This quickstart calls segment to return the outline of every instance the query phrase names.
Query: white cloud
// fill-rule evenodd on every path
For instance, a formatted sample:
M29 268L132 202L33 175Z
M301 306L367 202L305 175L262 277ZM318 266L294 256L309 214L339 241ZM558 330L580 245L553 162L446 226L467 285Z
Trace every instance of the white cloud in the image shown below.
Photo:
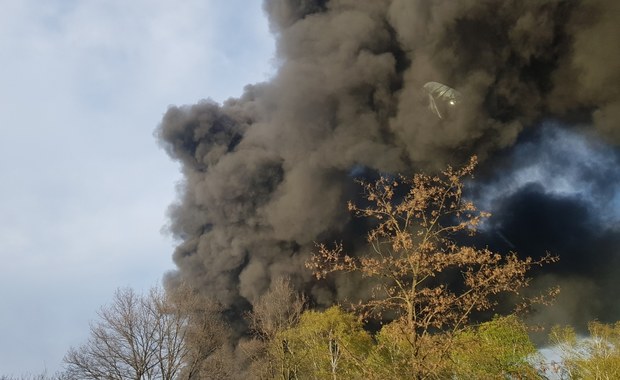
M485 185L478 203L482 209L493 211L494 203L510 196L531 184L539 185L546 193L561 197L579 197L597 210L599 217L613 223L619 223L618 213L620 202L620 170L615 163L618 159L613 148L597 137L583 130L572 130L559 127L550 121L542 125L538 136L531 141L522 143L513 151L510 162L512 166L492 182ZM609 168L603 172L599 168Z

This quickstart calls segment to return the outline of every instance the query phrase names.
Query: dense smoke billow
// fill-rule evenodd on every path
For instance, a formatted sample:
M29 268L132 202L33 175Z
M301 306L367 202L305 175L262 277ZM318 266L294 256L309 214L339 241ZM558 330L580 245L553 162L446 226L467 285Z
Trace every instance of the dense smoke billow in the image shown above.
M350 251L362 246L363 228L349 217L344 203L360 195L352 177L372 173L409 173L457 165L474 153L483 160L479 184L473 186L476 198L495 215L485 228L492 245L533 254L548 250L560 255L563 261L540 278L553 278L564 284L578 280L585 314L603 311L593 294L609 294L620 289L612 274L620 237L618 229L618 154L613 146L620 140L620 53L616 42L620 35L619 0L462 0L265 0L264 7L277 43L277 73L266 83L247 86L243 95L220 104L207 100L192 105L169 108L158 130L159 139L171 157L181 162L184 178L179 200L171 210L171 232L181 241L173 256L179 270L169 277L170 284L182 279L234 309L248 307L278 276L288 276L321 304L356 295L357 284L340 279L329 285L315 283L303 265L316 242L344 239ZM424 84L433 80L457 89L462 99L454 111L441 118L429 110ZM567 297L564 302L567 309L574 298ZM540 127L555 120L555 127Z

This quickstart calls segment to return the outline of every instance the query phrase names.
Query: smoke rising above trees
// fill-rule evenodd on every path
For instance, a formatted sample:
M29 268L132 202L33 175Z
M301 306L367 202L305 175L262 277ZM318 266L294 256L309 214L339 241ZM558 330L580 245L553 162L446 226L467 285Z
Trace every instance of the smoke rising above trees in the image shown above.
M179 200L170 210L170 231L180 242L173 256L179 270L168 277L170 286L183 281L217 299L232 310L245 309L267 291L273 279L285 276L322 304L359 297L368 290L355 281L334 279L330 284L316 282L303 267L315 243L341 238L354 250L361 246L368 226L351 220L346 210L345 201L360 199L352 176L374 177L379 173L411 174L421 169L436 170L447 163L458 164L474 153L481 157L486 183L494 183L493 176L510 174L511 167L501 172L498 157L509 157L542 121L550 118L585 125L611 144L617 143L620 114L620 54L615 47L620 25L612 16L620 11L620 3L611 0L553 1L482 1L266 0L263 5L277 42L277 72L269 82L247 86L241 97L218 104L207 99L194 104L169 108L156 133L169 155L181 163L184 180L179 189ZM445 83L463 95L458 111L441 120L428 110L427 97L421 86L430 81ZM515 193L492 204L500 211L488 226L506 234L510 219L520 217L512 211L524 207ZM563 252L546 246L566 262L588 254L580 249L566 259ZM598 238L588 230L583 230L585 240ZM550 201L549 193L539 192L540 200ZM614 251L600 260L615 260ZM511 241L519 250L520 241L514 237ZM553 223L545 223L540 229L553 228Z

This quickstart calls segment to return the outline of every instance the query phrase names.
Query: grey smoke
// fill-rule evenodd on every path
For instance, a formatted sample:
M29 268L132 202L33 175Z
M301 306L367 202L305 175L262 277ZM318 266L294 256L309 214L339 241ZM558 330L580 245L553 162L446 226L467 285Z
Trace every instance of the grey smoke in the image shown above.
M351 282L336 279L330 286L315 283L303 266L315 242L345 238L355 251L363 230L348 215L344 202L359 195L350 173L408 172L430 170L457 163L474 153L485 159L485 166L492 167L497 152L508 152L521 136L545 118L584 123L613 144L620 140L620 52L618 48L620 2L613 0L506 0L432 0L265 0L264 7L277 42L278 71L269 82L247 86L242 97L217 104L207 99L192 105L170 107L156 133L170 156L181 162L184 178L178 202L170 210L170 230L180 243L173 256L179 270L168 277L171 284L182 279L232 308L245 307L268 288L273 277L288 276L322 303L355 296L356 288ZM421 87L432 80L454 87L463 95L458 111L441 120L428 110L427 96Z

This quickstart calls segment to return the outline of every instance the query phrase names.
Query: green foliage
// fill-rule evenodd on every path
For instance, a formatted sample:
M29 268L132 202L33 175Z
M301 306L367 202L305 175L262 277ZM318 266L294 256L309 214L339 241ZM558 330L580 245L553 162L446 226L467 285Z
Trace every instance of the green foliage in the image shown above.
M536 353L536 348L529 338L526 326L515 315L502 317L497 316L491 321L482 324L477 328L471 327L457 334L455 348L452 355L456 377L464 379L531 378L538 378L536 371L528 359Z
M449 346L446 341L447 334L427 334L415 335L416 342L411 341L411 336L408 332L408 326L401 320L396 320L384 326L375 336L376 343L366 362L370 379L410 379L420 377L421 374L434 374L439 377L449 374L449 361L444 360Z
M579 338L572 327L555 327L551 333L551 342L559 348L562 358L563 371L572 379L620 379L620 321L613 324L605 324L598 322L591 322L589 326L590 338Z
M372 345L372 340L369 334L363 330L362 324L354 315L344 312L338 307L332 307L323 312L307 311L302 315L298 325L280 332L272 342L270 349L272 355L279 363L281 379L359 379L363 374L362 364Z
M413 355L412 351L413 347L406 339L408 335L403 331L403 327L399 322L394 322L384 326L375 336L376 344L367 359L366 365L373 378L408 379L408 372L402 369L409 368L409 360Z
M515 315L505 317L495 317L492 321L484 323L477 327L471 326L453 336L448 332L416 335L417 342L410 342L407 326L398 321L385 325L376 335L376 344L367 360L367 368L372 379L405 379L418 378L441 379L497 379L508 378L531 379L539 378L536 370L528 361L536 352L536 348L529 338L526 327Z

